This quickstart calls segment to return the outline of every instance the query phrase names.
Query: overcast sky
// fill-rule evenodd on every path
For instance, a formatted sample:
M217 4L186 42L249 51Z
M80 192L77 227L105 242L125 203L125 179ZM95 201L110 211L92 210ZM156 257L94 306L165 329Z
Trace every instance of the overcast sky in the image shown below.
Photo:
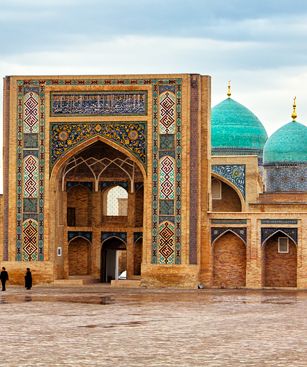
M0 72L2 76L21 74L97 74L160 73L197 73L212 75L212 105L226 98L227 81L231 79L233 98L253 111L263 123L269 135L290 120L293 97L297 96L298 121L307 124L307 0L101 0L0 0Z

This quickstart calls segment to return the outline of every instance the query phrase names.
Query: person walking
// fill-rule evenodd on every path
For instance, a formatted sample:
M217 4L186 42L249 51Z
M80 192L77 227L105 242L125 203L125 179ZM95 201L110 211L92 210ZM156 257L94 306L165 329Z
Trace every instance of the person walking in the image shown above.
M0 274L0 277L2 285L2 291L6 291L6 281L10 278L8 277L8 273L5 268L6 267L2 267L2 270Z
M30 269L31 268L27 268L26 270L25 279L25 287L28 291L29 290L32 288L32 275Z

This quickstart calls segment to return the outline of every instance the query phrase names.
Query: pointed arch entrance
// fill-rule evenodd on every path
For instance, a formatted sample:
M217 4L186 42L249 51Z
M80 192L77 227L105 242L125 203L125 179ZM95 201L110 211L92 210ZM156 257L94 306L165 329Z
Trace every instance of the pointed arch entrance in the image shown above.
M71 275L71 267L70 259L73 255L75 244L68 244L67 237L68 231L86 231L91 233L92 237L91 253L88 273L94 278L107 280L110 275L106 273L102 275L103 256L111 256L112 251L123 251L130 254L126 257L132 260L127 267L127 278L134 276L133 268L134 252L133 234L137 232L143 233L144 196L145 175L144 166L128 152L96 137L90 140L88 145L81 145L72 152L67 153L66 159L62 158L55 164L51 176L51 189L54 200L50 204L50 212L55 214L51 221L53 228L49 231L55 257L58 244L63 248L62 257L56 256L57 270L57 279L66 278ZM127 233L127 244L123 245L107 243L103 248L110 251L102 256L101 242L101 233L111 231ZM121 188L126 192L125 196L119 194L117 206L117 213L114 215L105 208L109 201L104 199L107 193L115 187ZM84 251L75 250L82 257L87 256ZM125 258L118 252L120 259Z
M81 237L77 237L69 242L68 254L69 270L69 276L76 276L89 275L91 270L91 246L90 242L86 239Z
M234 288L245 287L246 283L246 246L242 239L235 233L231 231L227 231L214 241L212 250L213 254L213 285L217 287Z
M278 231L266 239L262 246L262 283L264 287L297 287L297 247L292 238L282 231Z

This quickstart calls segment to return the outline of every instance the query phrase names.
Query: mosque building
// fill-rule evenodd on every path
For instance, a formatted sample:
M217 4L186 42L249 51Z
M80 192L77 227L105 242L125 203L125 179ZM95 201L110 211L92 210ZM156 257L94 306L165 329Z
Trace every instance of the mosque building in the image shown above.
M226 99L211 109L211 77L197 74L150 75L74 76L9 76L4 79L4 192L0 200L2 231L0 243L0 264L8 269L11 283L22 284L26 267L31 267L34 283L83 284L94 282L110 283L115 286L168 287L242 288L285 287L307 288L307 126L297 121L295 99L291 119L268 138L265 128L255 114L232 98L229 84Z

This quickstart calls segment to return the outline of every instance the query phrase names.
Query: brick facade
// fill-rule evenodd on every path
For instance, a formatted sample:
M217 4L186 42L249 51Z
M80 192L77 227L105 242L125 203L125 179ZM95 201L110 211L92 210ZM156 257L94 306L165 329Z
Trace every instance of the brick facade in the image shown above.
M244 287L246 283L246 247L242 240L232 233L228 232L216 240L213 245L213 285L217 287L231 288Z
M278 235L276 235L271 238L267 240L262 249L263 263L262 270L263 268L263 286L268 287L297 287L297 250L296 246L293 241L289 240L289 253L278 253Z

